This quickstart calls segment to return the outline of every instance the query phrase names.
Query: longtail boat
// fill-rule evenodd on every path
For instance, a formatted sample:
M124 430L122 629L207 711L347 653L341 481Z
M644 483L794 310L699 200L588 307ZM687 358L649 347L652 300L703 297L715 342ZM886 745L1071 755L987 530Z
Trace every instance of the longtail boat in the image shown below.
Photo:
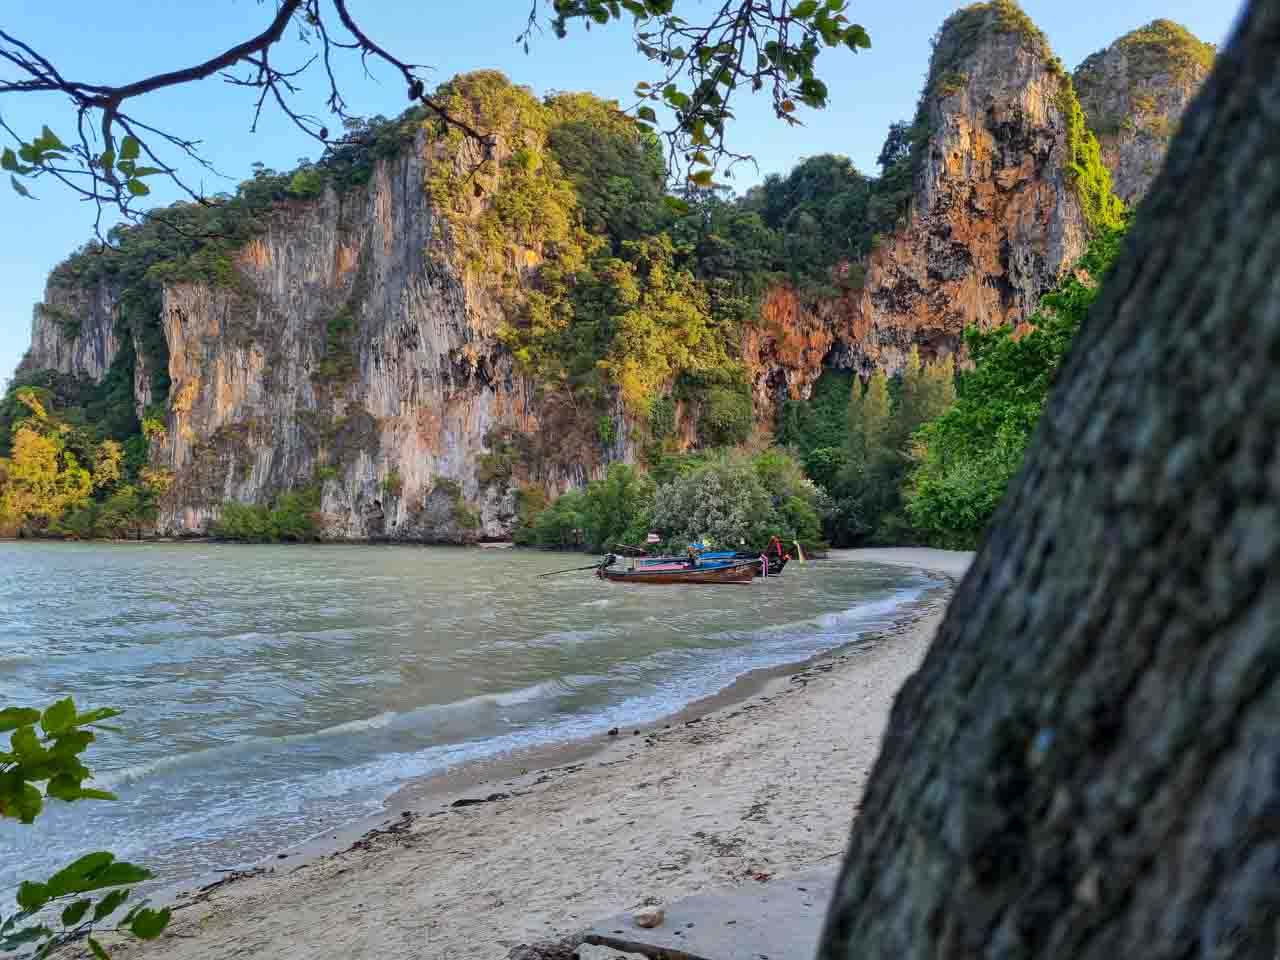
M750 583L757 572L758 561L730 562L711 562L694 565L684 561L674 560L670 562L636 565L627 570L612 569L618 558L610 553L597 569L597 576L610 582L658 584L697 584Z
M759 552L743 550L735 551L712 551L703 543L690 544L688 548L689 556L696 557L700 564L710 562L745 562L753 564L755 575L775 576L780 575L791 557L789 553L784 553L779 538L775 537L766 549ZM683 558L668 556L645 557L634 557L633 565L651 568L685 562Z

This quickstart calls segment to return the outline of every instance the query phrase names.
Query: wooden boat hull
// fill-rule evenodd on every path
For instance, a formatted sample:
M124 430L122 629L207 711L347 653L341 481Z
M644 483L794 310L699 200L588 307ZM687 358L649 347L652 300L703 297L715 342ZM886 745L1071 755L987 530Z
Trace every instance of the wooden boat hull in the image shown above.
M598 575L606 581L624 583L670 584L686 583L693 584L749 583L755 575L755 564L747 563L708 568L688 567L681 569L651 570L641 567L631 570L614 570L608 567L598 569Z
M755 577L762 575L763 565L760 554L744 552L703 555L703 560L715 563L724 563L730 561L737 561L753 565ZM668 556L666 557L651 557L635 558L636 569L657 570L664 570L685 564L684 558ZM788 562L788 558L771 555L768 558L768 576L779 576Z

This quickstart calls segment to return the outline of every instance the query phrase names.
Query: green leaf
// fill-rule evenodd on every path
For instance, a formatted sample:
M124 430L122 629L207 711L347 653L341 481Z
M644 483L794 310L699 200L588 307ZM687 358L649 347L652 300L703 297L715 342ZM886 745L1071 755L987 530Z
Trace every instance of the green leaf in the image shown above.
M117 795L109 791L90 788L80 788L78 799L88 799L110 801L119 799Z
M33 199L34 198L30 191L11 174L11 184L13 188L20 196Z
M99 158L99 164L102 169L107 172L111 171L114 165L116 155L114 150L108 150L103 152Z
M131 179L126 182L126 186L130 194L134 196L144 196L150 194L150 189L147 185L136 179Z
M91 874L104 868L114 861L114 854L104 851L99 851L82 856L53 875L47 883L53 896L62 896L69 893L82 892L93 888L81 886Z
M665 206L677 213L683 214L688 213L690 209L690 205L686 202L674 196L667 195L663 197L663 202Z
M13 817L25 824L31 824L43 809L43 799L38 789L30 784L23 784L21 790L17 796L11 796L6 803L4 797L0 797L0 815Z
M62 924L67 927L72 927L79 923L92 904L92 901L88 899L81 899L69 905L62 911L61 918Z
M69 773L59 774L51 779L46 789L46 795L58 799L68 802L90 799L97 800L114 800L118 797L109 791L94 789L81 788L82 775L78 772L74 775Z
M76 892L81 892L96 889L140 882L151 878L153 874L148 870L126 862L114 862L90 875L85 882L92 885L80 887Z
M713 172L709 170L702 170L695 173L690 174L688 179L696 185L703 187L710 187L712 183Z
M73 757L84 751L95 739L95 735L90 731L82 731L72 727L69 731L55 737L50 752L56 756L63 757Z
M711 162L705 152L701 150L697 150L691 157L691 163L703 165L711 165Z
M77 725L86 725L96 723L101 720L109 719L121 715L124 711L114 708L98 708L78 715L76 721Z
M24 911L33 912L42 908L53 896L47 884L31 881L23 881L19 887L17 895L18 906Z
M124 138L122 144L120 154L120 158L124 160L136 160L140 154L140 144L133 136L129 135Z
M652 123L656 122L656 115L654 110L647 106L642 106L637 110L637 115L641 120L645 120Z
M80 781L73 777L65 774L61 774L51 779L46 789L46 796L69 802L80 799Z
M0 155L0 168L8 171L17 172L19 168L16 156L11 148L5 148ZM1 714L13 708L6 708L6 711L0 711Z
M42 135L40 139L48 150L68 151L69 149L51 130L47 125L42 127Z
M110 956L107 952L96 939L92 937L88 937L87 942L96 960L110 960Z
M172 912L166 908L158 911L147 909L139 910L131 922L129 929L138 939L149 940L157 938L167 925Z
M25 760L32 760L41 758L45 752L40 745L34 727L29 725L18 728L11 736L11 750Z
M26 726L36 723L40 718L40 711L30 708L6 707L0 711L0 732L6 732L22 726ZM12 151L5 149L5 157L12 157ZM9 169L7 163L4 169Z
M100 921L107 917L123 904L131 892L128 888L111 891L95 906L93 917L94 922Z
M854 24L849 27L845 34L845 43L851 50L866 49L871 49L871 40L868 33L862 25Z
M813 15L818 9L818 5L817 0L803 0L791 9L790 16L794 19L806 19Z
M72 698L68 697L56 702L45 710L41 718L41 727L46 735L53 736L64 732L71 726L75 724L77 714Z

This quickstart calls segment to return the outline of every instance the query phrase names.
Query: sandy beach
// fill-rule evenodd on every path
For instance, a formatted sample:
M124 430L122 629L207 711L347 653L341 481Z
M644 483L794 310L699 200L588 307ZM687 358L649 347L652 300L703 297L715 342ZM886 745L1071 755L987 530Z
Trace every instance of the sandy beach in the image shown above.
M571 934L603 916L725 885L768 882L770 878L837 861L874 760L894 694L919 663L944 611L946 596L914 610L894 631L858 643L768 682L754 696L713 711L640 731L624 730L570 763L417 797L398 818L336 853L278 860L268 870L181 898L169 931L153 945L112 944L115 956L190 958L270 957L275 958L501 958L518 945ZM956 578L967 568L969 554L907 549L842 551L842 556L918 567ZM459 798L482 799L498 793L507 798L453 808Z

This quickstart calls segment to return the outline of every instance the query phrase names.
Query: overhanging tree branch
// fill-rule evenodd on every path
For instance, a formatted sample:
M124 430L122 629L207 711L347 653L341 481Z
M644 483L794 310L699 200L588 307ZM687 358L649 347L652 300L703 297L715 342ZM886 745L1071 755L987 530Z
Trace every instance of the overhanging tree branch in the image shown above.
M21 196L32 196L29 185L43 177L57 182L97 208L96 226L100 227L104 209L113 209L133 220L144 215L137 205L150 194L148 177L165 176L189 199L206 203L206 197L180 177L178 166L191 162L212 171L194 139L144 121L129 105L157 92L219 76L228 84L256 91L250 130L255 130L265 105L273 102L302 133L330 148L342 141L330 139L329 128L320 118L296 106L304 75L319 62L327 85L326 108L347 126L353 123L333 65L338 53L356 52L367 76L372 61L393 67L405 84L408 99L476 143L481 158L492 157L495 137L427 92L421 66L404 61L371 36L352 13L349 0L276 0L274 14L262 31L199 63L114 86L70 77L30 43L0 29L0 74L0 96L28 93L61 93L75 112L76 138L69 146L47 124L37 136L24 136L0 117L0 128L13 142L0 153L0 164ZM677 0L556 0L548 18L556 36L565 37L572 22L601 26L629 14L638 51L659 68L655 77L636 86L637 101L630 108L642 126L667 140L669 169L699 187L711 187L713 172L750 158L728 148L724 126L734 117L730 104L739 85L770 89L775 115L793 125L798 103L817 109L826 104L826 87L813 71L817 55L824 47L845 46L854 51L870 45L864 28L847 20L845 0L723 0L704 23L693 24L672 12ZM295 25L300 43L319 48L295 67L280 66L279 46ZM532 0L526 24L516 39L527 52L546 0ZM660 126L656 108L668 111L670 122Z

